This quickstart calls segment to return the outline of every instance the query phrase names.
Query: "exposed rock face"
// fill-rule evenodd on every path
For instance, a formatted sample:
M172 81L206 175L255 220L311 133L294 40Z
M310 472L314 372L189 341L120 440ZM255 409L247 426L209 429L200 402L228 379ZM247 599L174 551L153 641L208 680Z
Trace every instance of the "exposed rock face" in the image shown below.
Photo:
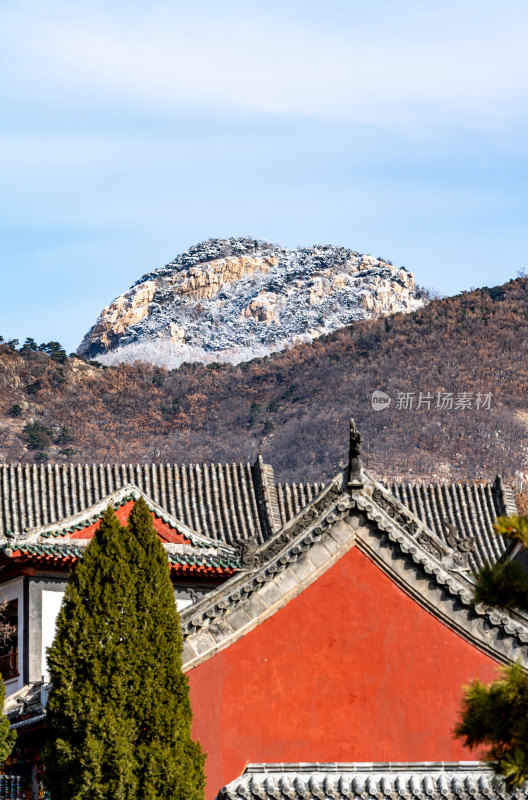
M110 363L139 360L175 367L185 361L229 361L235 363L281 350L303 341L307 342L357 320L388 313L411 311L424 304L416 292L412 274L387 262L340 247L320 246L291 250L253 239L213 239L192 247L166 266L147 274L105 308L79 348L79 355Z
M150 315L151 305L156 293L156 283L153 279L138 286L134 286L128 291L114 300L102 313L88 335L92 341L99 341L100 352L116 345L128 330Z

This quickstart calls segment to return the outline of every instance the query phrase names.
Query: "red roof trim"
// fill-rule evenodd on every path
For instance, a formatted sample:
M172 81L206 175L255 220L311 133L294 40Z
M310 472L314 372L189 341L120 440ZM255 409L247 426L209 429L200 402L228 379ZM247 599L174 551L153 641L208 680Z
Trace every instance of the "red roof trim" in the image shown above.
M25 553L18 550L13 552L11 558L18 563L29 563L40 566L73 568L79 559L74 555L43 554ZM195 573L211 575L220 575L227 578L235 574L238 571L232 567L215 566L207 563L197 564L178 564L170 563L170 570L172 574Z

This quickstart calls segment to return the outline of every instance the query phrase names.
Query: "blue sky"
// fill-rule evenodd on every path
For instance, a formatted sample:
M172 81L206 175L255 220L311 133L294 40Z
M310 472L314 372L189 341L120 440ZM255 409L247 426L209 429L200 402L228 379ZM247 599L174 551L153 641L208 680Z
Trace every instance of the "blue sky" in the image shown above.
M252 235L291 246L332 243L383 256L414 271L417 281L446 293L503 282L527 267L528 107L528 3L524 0L370 0L292 0L104 2L0 0L0 218L1 254L0 333L5 337L57 339L72 351L105 305L147 271L165 263L193 243L212 236Z

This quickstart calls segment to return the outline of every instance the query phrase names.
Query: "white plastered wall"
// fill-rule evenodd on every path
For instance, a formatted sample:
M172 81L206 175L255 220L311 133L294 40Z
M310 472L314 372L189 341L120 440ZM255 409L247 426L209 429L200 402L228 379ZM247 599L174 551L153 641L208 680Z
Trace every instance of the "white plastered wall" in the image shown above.
M56 625L56 621L64 595L64 591L53 591L42 589L42 673L46 682L49 679L46 655L46 651L51 645L55 636Z

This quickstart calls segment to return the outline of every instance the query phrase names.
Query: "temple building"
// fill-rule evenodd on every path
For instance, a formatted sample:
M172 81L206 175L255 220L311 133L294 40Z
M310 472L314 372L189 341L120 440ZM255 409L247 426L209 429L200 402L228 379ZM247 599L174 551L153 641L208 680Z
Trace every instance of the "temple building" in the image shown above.
M473 572L484 563L512 557L512 545L493 534L493 522L500 515L517 513L512 493L498 476L492 483L383 485L366 472L361 463L359 433L351 426L348 467L326 484L278 484L272 468L259 457L253 465L0 465L0 579L12 630L0 659L6 690L6 710L19 734L18 756L5 769L38 792L38 732L45 723L47 684L46 650L53 638L56 618L69 573L94 534L106 507L112 505L123 524L140 494L147 500L156 531L165 546L184 635L183 664L189 678L194 716L193 732L207 753L207 797L350 797L493 796L495 783L452 735L465 685L475 676L489 682L500 665L528 657L528 621L524 616L472 605Z

